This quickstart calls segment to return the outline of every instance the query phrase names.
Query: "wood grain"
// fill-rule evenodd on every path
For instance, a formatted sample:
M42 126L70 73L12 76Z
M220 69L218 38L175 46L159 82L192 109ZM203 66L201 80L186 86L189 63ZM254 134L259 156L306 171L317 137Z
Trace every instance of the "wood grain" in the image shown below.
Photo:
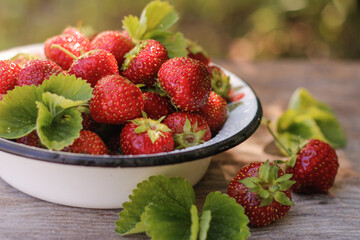
M332 106L347 134L348 142L346 148L337 150L340 163L340 168L334 185L328 194L318 195L305 195L293 194L295 205L286 217L264 228L251 228L251 239L360 239L360 180L359 176L360 168L360 93L360 62L328 62L286 61L247 63L237 63L220 60L216 62L237 74L252 86L262 102L265 117L272 119L276 119L286 107L289 97L296 88L301 86L307 88L313 95ZM10 186L0 179L0 239L149 239L144 235L138 235L127 237L121 237L114 232L114 224L118 217L119 209L111 210L97 210L66 207L42 201L23 194ZM213 191L226 192L227 185L230 180L243 165L251 161L264 161L268 159L273 160L281 158L265 128L261 126L252 137L242 144L221 154L214 156L210 167L206 175L195 187L197 205L200 209L207 194Z

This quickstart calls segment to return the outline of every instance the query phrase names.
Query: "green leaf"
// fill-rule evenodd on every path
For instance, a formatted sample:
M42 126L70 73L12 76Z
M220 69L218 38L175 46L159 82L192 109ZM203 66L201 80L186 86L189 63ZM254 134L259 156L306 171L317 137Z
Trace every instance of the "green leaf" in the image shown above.
M122 22L123 26L123 29L129 34L130 38L137 41L141 39L146 30L146 25L140 25L140 22L138 17L131 15L127 16L126 16Z
M199 221L200 219L199 226L200 224L199 240L205 240L207 239L207 235L210 227L211 217L211 211L209 210L205 210L201 213Z
M86 101L91 99L92 95L92 91L93 89L90 84L80 78L76 78L75 75L64 75L61 74L57 75L52 75L49 79L44 81L40 86L44 92L48 92L56 94L70 100L77 101Z
M176 240L191 239L197 238L199 224L198 220L197 211L194 211L194 205L192 205L191 210L184 207L177 203L162 202L157 204L153 203L148 204L145 208L145 214L144 221L147 228L145 233L153 239L162 240L166 240L171 239ZM195 222L191 222L193 217L195 218ZM197 231L192 234L192 230Z
M168 2L164 2L157 0L149 3L143 10L140 17L140 23L142 23L146 24L146 28L148 32L154 30L165 30L174 24L179 18L178 14L174 11L174 7L169 4Z
M236 203L235 199L231 198L227 195L219 192L213 192L208 195L203 208L203 212L207 211L207 210L211 211L211 218L210 227L207 236L206 240L239 240L246 239L250 234L248 226L247 226L249 221L247 216L245 215L243 207L239 204ZM202 230L200 228L200 233Z
M316 99L306 90L302 88L298 88L293 94L290 100L288 110L279 118L277 126L278 126L278 132L288 132L292 134L298 135L304 138L315 138L329 143L336 148L341 147L346 145L346 136L340 124L336 118L333 111L330 106Z
M313 107L327 111L331 113L333 113L332 109L326 104L315 99L306 89L302 88L298 88L292 95L289 102L288 109L292 109L297 111L298 112L306 112L308 108Z
M156 31L149 32L143 37L146 39L153 39L158 41L162 44L164 45L167 50L169 58L179 57L183 57L187 56L188 53L186 47L187 47L184 36L179 32L175 33L162 31L158 31L154 30Z
M63 96L59 96L55 94L48 92L46 92L42 94L43 103L46 105L53 116L56 116L57 114L65 109L74 107L83 106L87 104L87 100L83 101L75 101L68 99L64 98Z
M82 128L82 118L81 113L74 108L69 108L59 112L55 117L49 110L44 103L40 102L36 102L38 110L37 126L37 133L43 145L49 149L60 150L67 146L72 144L75 139L79 137L79 133Z
M336 148L341 147L346 145L346 137L344 132L340 124L334 115L330 112L313 107L310 107L307 112L306 114L312 117L315 121L320 129L320 130L324 136L333 147Z
M190 211L191 207L195 202L195 194L190 182L180 177L169 178L161 175L159 176L153 176L137 185L137 188L133 190L133 194L129 197L130 201L123 204L124 210L119 213L120 218L116 223L116 232L123 235L129 233L141 220L141 216L145 210L145 207L151 203L155 205L170 204L186 209Z
M5 138L12 139L18 138L26 135L31 132L36 128L37 112L36 101L42 101L42 97L43 91L34 85L29 86L16 87L5 95L3 100L0 103L0 136Z

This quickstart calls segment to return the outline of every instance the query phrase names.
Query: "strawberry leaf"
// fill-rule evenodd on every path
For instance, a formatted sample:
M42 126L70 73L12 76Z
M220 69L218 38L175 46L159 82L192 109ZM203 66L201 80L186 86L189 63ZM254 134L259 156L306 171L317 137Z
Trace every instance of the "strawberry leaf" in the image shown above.
M207 238L207 234L209 230L210 226L211 218L211 211L209 210L204 210L201 214L199 220L200 220L199 225L200 225L199 240L206 240Z
M155 205L149 208L154 208L158 205L168 204L174 206L173 209L177 209L178 206L190 212L191 207L195 202L195 194L190 182L180 177L170 178L159 175L161 176L154 176L138 184L136 189L133 190L133 194L129 197L130 201L123 204L124 210L119 213L120 218L116 223L116 232L123 235L129 234L134 232L135 229L138 232L145 231L141 216L145 211L145 207L151 203ZM144 218L147 218L146 213Z
M202 239L213 240L223 239L232 240L239 240L246 239L250 235L248 226L247 225L249 221L247 216L245 215L243 207L239 204L236 203L235 199L231 198L227 195L219 192L213 192L208 195L203 208L203 212L207 211L211 211L211 218L210 227L208 231L207 236ZM203 231L202 227L207 228L206 224L203 223L200 228L200 233Z
M123 24L123 28L129 35L131 39L138 41L142 39L142 37L146 31L146 25L144 24L140 25L140 22L138 17L131 15L127 16L126 16L122 22Z
M306 90L302 88L298 88L293 94L290 100L288 110L283 113L278 120L276 124L278 137L282 144L287 148L291 149L292 152L296 152L299 146L304 139L318 139L327 142L335 148L341 147L346 145L346 136L340 124L336 118L333 111L330 106L316 99ZM278 148L283 152L282 149Z
M161 1L157 0L151 2L147 5L146 6L142 12L140 18L140 23L142 24L146 24L146 28L149 33L149 31L158 30L165 30L172 26L179 18L178 14L174 11L174 7L172 6L167 2L163 2Z
M153 32L148 32L145 36L145 38L150 38L158 41L163 45L164 45L167 50L169 58L180 57L188 56L187 55L188 53L186 49L187 45L184 36L179 32L175 33L162 31L151 31Z
M184 240L182 239L196 240L197 238L199 227L199 223L196 206L192 205L191 209L187 209L182 206L178 204L170 203L164 203L156 204L152 203L146 206L144 221L147 227L147 231L146 232L148 236L152 237L152 239L165 239Z
M85 101L89 100L92 96L92 88L90 84L78 77L77 79L75 75L64 75L61 74L57 75L52 75L49 79L44 81L40 87L42 88L44 92L48 92L56 94L70 100L77 101Z
M26 135L31 132L36 128L37 112L36 101L42 101L42 97L43 91L34 85L30 86L16 87L5 95L3 100L0 103L0 136L5 138L12 139L18 138Z
M37 133L42 144L49 149L60 150L69 145L72 144L75 139L79 137L79 133L82 128L82 120L81 113L74 108L63 109L61 112L59 107L55 107L58 111L55 116L51 113L45 104L41 102L36 102L38 108L37 129Z

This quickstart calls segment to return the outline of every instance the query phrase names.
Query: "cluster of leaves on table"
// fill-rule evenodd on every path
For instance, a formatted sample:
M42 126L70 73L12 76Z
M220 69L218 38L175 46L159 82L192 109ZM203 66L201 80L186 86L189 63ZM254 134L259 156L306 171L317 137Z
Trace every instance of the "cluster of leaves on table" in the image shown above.
M188 37L196 40L207 49L211 56L218 57L230 57L236 60L266 59L284 57L325 57L356 58L360 57L360 42L353 40L359 38L358 23L360 19L360 4L355 0L295 0L258 1L209 0L205 2L201 0L170 0L171 4L175 6L181 16L181 20L177 25L177 29L182 32ZM0 50L15 46L38 42L61 31L64 26L69 24L76 25L77 21L82 20L84 24L92 26L98 31L120 28L123 17L129 13L137 15L148 1L144 0L133 1L97 0L61 1L49 0L20 0L16 1L6 0L1 2L0 15L0 32L3 37L0 40Z

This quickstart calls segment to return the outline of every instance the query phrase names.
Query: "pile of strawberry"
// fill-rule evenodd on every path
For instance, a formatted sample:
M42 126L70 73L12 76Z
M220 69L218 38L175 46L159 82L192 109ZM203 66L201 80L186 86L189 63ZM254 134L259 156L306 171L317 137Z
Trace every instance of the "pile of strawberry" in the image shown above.
M130 37L134 35L129 33L130 26L121 31L106 31L87 37L78 28L68 27L60 34L47 39L44 44L44 51L46 59L23 54L17 56L11 60L0 61L0 95L4 95L16 86L33 85L38 85L53 75L72 75L87 81L93 88L93 95L88 104L89 113L82 113L83 121L83 127L74 143L62 150L76 153L97 154L149 154L170 151L195 146L209 140L219 132L227 118L228 111L227 102L231 101L229 78L219 67L210 64L210 60L207 54L192 42L187 40L183 46L186 56L170 55L166 46L156 39L134 39ZM29 134L18 139L17 142L38 147L44 147L34 131ZM164 2L154 1L161 6ZM148 7L148 12L153 8Z

